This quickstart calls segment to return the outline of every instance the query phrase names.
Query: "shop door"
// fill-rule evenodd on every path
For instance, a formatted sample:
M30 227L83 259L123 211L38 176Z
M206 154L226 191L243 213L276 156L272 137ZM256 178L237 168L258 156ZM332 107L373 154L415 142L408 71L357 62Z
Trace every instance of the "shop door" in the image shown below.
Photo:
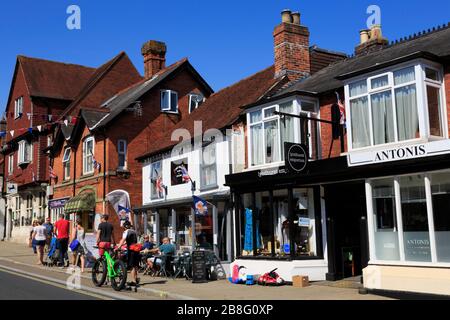
M336 280L346 278L355 277L362 274L362 270L367 264L368 251L367 236L365 190L364 183L353 183L349 184L343 184L329 185L325 187L325 192L327 220L327 234L329 269L327 276L327 280Z

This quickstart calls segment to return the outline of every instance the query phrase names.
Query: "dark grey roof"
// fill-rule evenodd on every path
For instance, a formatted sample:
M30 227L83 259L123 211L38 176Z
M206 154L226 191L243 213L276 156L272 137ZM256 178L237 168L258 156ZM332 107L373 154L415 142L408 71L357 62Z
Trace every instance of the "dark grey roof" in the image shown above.
M89 129L91 128L100 121L104 118L109 115L109 113L102 111L93 110L85 109L81 109L81 114L86 124Z
M339 79L347 78L360 72L383 67L390 63L403 59L413 58L421 53L439 57L446 57L450 56L450 25L440 30L434 31L419 37L399 43L394 44L382 50L365 55L353 57L333 64L321 70L309 77L305 78L278 92L275 97L288 94L295 91L314 93L322 93L337 89L343 86L343 82Z

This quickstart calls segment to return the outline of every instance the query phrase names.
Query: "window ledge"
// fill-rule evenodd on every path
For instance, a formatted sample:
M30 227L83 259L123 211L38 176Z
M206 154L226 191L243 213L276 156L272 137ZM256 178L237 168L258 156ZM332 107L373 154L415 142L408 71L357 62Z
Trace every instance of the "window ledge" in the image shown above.
M80 178L80 179L93 177L95 174L94 172L90 173L83 173L81 177Z
M167 114L180 115L180 113L179 112L169 111L161 110L161 112Z
M200 187L200 192L209 191L215 189L219 188L218 187L217 183L216 185L207 186L203 187Z

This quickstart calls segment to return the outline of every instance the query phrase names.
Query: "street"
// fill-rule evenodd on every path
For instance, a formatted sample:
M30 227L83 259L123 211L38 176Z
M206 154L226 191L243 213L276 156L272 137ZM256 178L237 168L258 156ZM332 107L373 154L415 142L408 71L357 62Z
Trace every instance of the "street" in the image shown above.
M42 281L38 281L27 277L15 275L8 271L5 271L0 267L0 300L97 300L99 299L91 295L81 293L66 289L64 287L55 285L48 284Z

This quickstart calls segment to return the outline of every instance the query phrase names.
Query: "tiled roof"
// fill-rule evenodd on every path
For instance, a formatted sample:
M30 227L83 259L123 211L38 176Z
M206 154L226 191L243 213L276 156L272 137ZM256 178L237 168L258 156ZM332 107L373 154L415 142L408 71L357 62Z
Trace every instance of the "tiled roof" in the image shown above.
M67 100L74 100L88 80L94 73L96 69L79 65L63 63L41 59L33 58L22 56L18 56L18 61L22 67L29 91L31 96L53 98Z
M274 67L272 66L217 92L210 96L198 109L193 111L190 115L179 122L174 128L174 130L183 128L189 130L192 136L194 132L194 121L202 121L202 125L203 132L213 128L222 129L230 125L237 120L242 111L241 107L261 99L275 86L282 80L278 80L274 79ZM155 141L145 154L139 157L140 160L169 148L177 143L171 141L171 136L172 132L168 132L162 138Z

